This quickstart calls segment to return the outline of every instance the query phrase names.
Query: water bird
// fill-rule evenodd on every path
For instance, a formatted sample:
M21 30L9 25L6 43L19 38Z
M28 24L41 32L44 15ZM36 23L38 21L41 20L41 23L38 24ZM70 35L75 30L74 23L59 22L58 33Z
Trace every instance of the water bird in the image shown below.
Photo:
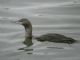
M76 40L72 38L64 36L65 35L58 34L54 33L56 34L52 33L49 33L42 35L38 37L34 37L35 39L41 42L45 42L45 41L59 43L64 43L71 44L76 42ZM17 23L21 24L23 27L24 25L25 31L25 39L23 43L28 47L32 46L33 45L32 38L33 37L32 34L32 25L30 21L26 18L23 18L17 21Z

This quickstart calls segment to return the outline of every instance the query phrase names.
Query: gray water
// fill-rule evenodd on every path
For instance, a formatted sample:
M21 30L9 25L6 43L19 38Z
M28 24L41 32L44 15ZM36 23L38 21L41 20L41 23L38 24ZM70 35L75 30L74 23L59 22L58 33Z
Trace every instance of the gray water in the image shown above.
M66 36L71 37L79 41L80 41L80 1L78 0L73 0L75 1L71 0L27 0L29 1L23 0L0 0L0 60L80 60L80 43L76 43L71 45L71 48L70 46L66 44L56 43L44 42L42 43L35 40L33 40L34 45L30 47L31 49L32 47L33 51L21 51L17 49L21 48L26 46L21 42L25 39L24 38L25 34L24 29L22 26L11 22L12 21L16 21L24 17L24 18L28 18L31 22L33 26L33 35L35 36L39 36L46 33L57 33L62 34ZM45 48L47 47L59 47L57 48ZM61 49L58 49L59 48ZM28 54L29 53L31 54Z

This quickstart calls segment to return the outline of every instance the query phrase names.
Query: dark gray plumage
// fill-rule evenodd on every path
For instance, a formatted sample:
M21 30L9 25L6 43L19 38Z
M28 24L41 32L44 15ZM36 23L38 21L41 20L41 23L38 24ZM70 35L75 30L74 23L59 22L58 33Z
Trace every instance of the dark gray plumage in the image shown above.
M35 37L35 39L39 40L37 41L45 42L45 41L58 43L64 43L71 44L76 42L76 40L69 37L64 36L64 35L57 34L47 33L49 34L45 34L39 37Z

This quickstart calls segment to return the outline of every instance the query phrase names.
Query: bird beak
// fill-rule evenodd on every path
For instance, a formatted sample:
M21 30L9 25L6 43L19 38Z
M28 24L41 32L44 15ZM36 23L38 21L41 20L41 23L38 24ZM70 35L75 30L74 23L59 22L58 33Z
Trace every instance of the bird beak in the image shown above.
M22 25L22 22L18 21L14 21L14 23Z
M18 21L10 21L11 23L18 24L22 25L22 22Z
M17 21L14 23L22 25L22 22Z

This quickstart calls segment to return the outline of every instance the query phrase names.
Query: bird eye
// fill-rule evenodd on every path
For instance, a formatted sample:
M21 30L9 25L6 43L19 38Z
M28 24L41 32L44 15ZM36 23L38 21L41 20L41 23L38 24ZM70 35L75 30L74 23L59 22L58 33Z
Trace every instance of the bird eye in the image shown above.
M19 20L19 22L22 22L22 20Z

